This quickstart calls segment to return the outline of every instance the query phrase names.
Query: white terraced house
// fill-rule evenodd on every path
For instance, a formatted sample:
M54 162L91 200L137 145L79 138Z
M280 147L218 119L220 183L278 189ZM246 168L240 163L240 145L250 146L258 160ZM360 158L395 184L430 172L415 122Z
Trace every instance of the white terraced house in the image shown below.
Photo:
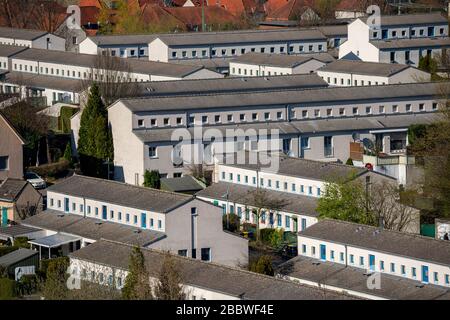
M106 180L75 175L49 188L47 194L47 209L42 213L22 221L22 225L46 230L46 237L31 240L30 243L40 250L41 257L52 256L58 247L66 254L101 239L108 239L133 245L169 251L183 256L235 266L248 263L248 240L222 230L222 213L221 209L192 196L168 192Z
M448 27L428 27L431 35L433 30L438 30L436 35L430 36L420 35L420 30L418 36L404 36L391 39L386 39L383 35L381 38L373 37L373 33L379 31L373 31L370 26L360 19L356 19L355 21L348 25L348 39L339 48L339 59L353 59L371 62L391 63L408 64L417 67L419 63L420 58L428 55L434 57L440 55L450 47L450 40L448 37Z
M383 182L396 184L395 179L361 168L334 163L328 163L289 157L282 155L274 155L263 158L277 163L277 165L264 165L260 154L245 152L239 153L232 159L227 159L222 163L215 165L213 179L215 183L195 195L200 198L211 202L221 207L224 214L228 213L237 214L243 223L259 223L252 213L255 203L253 195L258 188L265 190L268 197L276 199L283 199L285 204L282 209L264 208L260 218L259 224L261 228L282 228L287 231L296 232L301 231L318 222L317 201L325 191L326 183L332 178L355 179L363 182L369 179L373 183ZM231 160L239 159L241 155L244 163L231 163Z
M324 66L317 70L317 74L321 77L331 86L365 86L382 85L402 83L426 82L431 80L430 74L408 65L385 63L368 62L352 60L338 60Z
M5 45L11 45L24 47L41 49L50 50L65 51L65 39L45 31L27 29L15 28L10 28L0 27L0 44Z
M322 261L365 270L370 273L375 272L414 280L423 284L432 284L444 287L450 287L450 245L447 241L437 240L417 235L381 229L376 227L334 220L325 219L298 234L298 252L299 256L315 259L319 262Z
M346 162L350 157L350 144L368 139L382 146L383 153L397 155L406 153L408 127L415 123L429 123L436 119L440 101L434 93L439 92L440 85L433 83L420 83L365 87L340 87L307 89L272 89L268 91L216 91L178 95L168 93L155 96L119 100L108 108L109 121L111 126L115 153L114 163L115 179L138 185L142 183L145 170L158 170L165 177L176 177L185 174L195 155L209 163L215 158L220 158L241 150L263 151L272 150L280 151L293 157L317 160ZM267 137L271 131L278 133L278 137Z

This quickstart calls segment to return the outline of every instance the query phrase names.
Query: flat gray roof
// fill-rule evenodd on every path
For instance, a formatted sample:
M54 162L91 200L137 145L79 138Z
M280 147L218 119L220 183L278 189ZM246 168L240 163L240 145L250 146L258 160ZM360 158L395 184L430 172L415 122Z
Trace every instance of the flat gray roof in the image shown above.
M0 27L0 37L7 38L19 39L24 40L33 40L48 34L48 32L39 30L30 29L14 28Z
M379 273L381 285L379 289L368 289L367 284L368 275L366 270L341 264L318 260L302 256L298 256L286 262L280 266L276 272L284 276L310 281L324 285L340 288L391 300L421 300L450 299L449 290L450 289L432 284L422 284L417 281L384 273Z
M341 103L353 101L368 101L375 100L380 103L394 99L414 99L431 98L438 95L442 87L442 83L415 83L413 84L398 84L374 86L356 87L335 87L301 90L274 90L262 92L240 92L231 94L223 93L196 95L157 97L128 98L119 100L129 109L134 112L144 112L178 110L194 110L220 108L262 106L294 104L300 104L305 105L312 104L317 105L329 103Z
M48 192L54 192L74 196L87 198L118 205L161 213L167 213L180 206L192 200L191 196L127 184L115 181L95 178L78 175L73 176L53 185L48 188Z
M164 238L165 234L161 232L134 227L118 223L105 221L88 217L84 217L79 215L67 214L53 210L47 210L21 221L22 225L49 230L57 232L86 238L94 240L107 239L129 244L134 245L145 246Z
M228 197L229 201L245 205L253 206L255 205L254 194L258 189L255 187L225 182L219 182L213 184L205 189L196 193L196 197L203 197L216 200L226 201L226 197L223 196L228 193ZM306 215L308 216L317 217L318 213L316 212L317 204L317 198L302 195L265 189L263 189L269 198L274 199L282 200L286 203L279 211ZM269 210L273 208L265 208Z
M394 26L408 26L408 27L420 25L447 25L448 21L446 17L444 17L441 13L437 12L438 13L424 13L412 14L390 15L381 15L381 27Z
M230 61L236 63L242 63L256 65L275 66L288 68L292 68L312 60L318 60L313 57L309 56L309 57L298 55L275 54L255 53L251 52L246 54L239 56Z
M179 192L198 191L203 189L203 186L198 183L196 179L191 176L182 176L184 177L172 178L162 178L161 181L161 186L165 186L165 190L169 190L173 192Z
M450 37L442 37L440 38L423 38L409 39L387 40L377 40L371 41L372 44L381 50L409 48L425 48L442 47L446 47L450 46Z
M317 71L334 72L342 73L361 74L368 75L383 76L388 77L398 73L412 67L408 65L398 64L384 63L368 62L353 60L338 60L322 67Z
M4 226L0 227L0 238L18 237L26 235L30 233L36 232L42 230L38 228L24 226L22 225L12 225L10 226Z
M336 243L343 244L404 257L446 265L450 265L450 242L444 241L412 234L386 230L380 230L376 227L329 219L325 219L299 233L299 236L310 238L319 239Z
M39 254L37 251L23 248L20 248L12 252L1 257L0 258L0 266L7 267L17 263L35 255Z
M28 49L28 47L21 46L9 45L0 44L0 57L9 57L14 55L18 53Z
M78 79L73 79L61 77L54 76L40 75L30 73L20 72L13 71L6 74L1 82L6 83L26 85L28 87L43 89L52 89L65 91L70 92L79 92L83 91L84 87L82 81Z
M218 292L248 300L299 300L354 299L349 296L303 285L235 268L174 255L173 257L179 268L185 284ZM69 254L71 258L115 267L124 270L128 269L130 255L132 251L132 246L102 240ZM147 269L151 277L158 277L164 258L164 252L143 248L141 250L144 256Z
M56 233L56 234L45 237L40 238L29 241L29 243L44 247L51 248L57 247L62 245L81 240L81 238L79 237L64 234Z
M288 29L286 30L248 30L234 31L212 32L199 32L183 33L165 34L158 37L160 39L165 43L170 46L208 45L217 44L234 44L249 43L272 42L301 41L326 41L326 37L318 30L312 29L308 30L294 29Z
M136 73L177 77L182 77L204 68L200 66L184 65L170 63L158 62L140 59L128 59L115 57L121 63L110 63L120 71L128 71ZM51 63L66 65L73 65L91 68L98 66L98 59L102 59L98 55L84 54L69 52L29 48L13 56L13 59L18 59Z
M272 130L273 129L279 130L279 134L290 134L297 135L302 133L307 134L325 132L334 132L354 130L374 130L402 128L406 128L413 124L429 124L439 119L439 113L423 113L419 114L406 114L390 115L389 117L383 116L349 117L341 118L310 120L303 120L287 122L264 122L213 126L213 128L222 132L225 138L228 129L235 130L240 129L244 130L253 129L257 130L264 129ZM161 129L152 129L148 130L142 129L136 129L132 131L141 141L150 143L151 142L172 141L173 128L163 128ZM194 136L194 127L190 127L186 129ZM249 133L247 131L242 135L237 131L238 136L245 136Z
M140 82L131 84L133 87L136 86L138 91L136 95L148 96L167 95L179 95L222 92L230 92L261 91L269 89L283 89L320 88L328 87L328 85L322 78L315 74L302 75L290 75L266 77L232 77L208 79L185 80L177 82L175 87L173 81L158 81L142 83Z

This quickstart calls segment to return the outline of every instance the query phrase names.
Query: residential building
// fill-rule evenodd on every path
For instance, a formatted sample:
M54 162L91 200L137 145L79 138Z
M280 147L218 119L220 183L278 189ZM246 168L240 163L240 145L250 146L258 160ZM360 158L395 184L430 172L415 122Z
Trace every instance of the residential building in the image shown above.
M31 184L26 181L8 178L0 184L0 200L1 226L6 226L13 222L17 222L35 214L41 209L42 200L42 196Z
M378 37L375 33L381 31L373 31L370 26L358 18L348 26L348 40L339 46L339 58L358 59L363 61L389 63L409 64L417 67L419 63L419 58L428 55L434 57L441 54L445 50L450 47L450 40L448 37L448 28L442 27L426 27L429 28L438 28L438 36L429 36L423 35L413 36L406 35L403 37L385 38L384 36Z
M149 43L149 60L167 62L175 60L202 59L233 57L239 56L249 52L287 54L297 54L302 53L301 48L306 48L304 52L318 53L327 51L327 39L320 31L316 30L264 30L216 32L198 33L180 33L161 35Z
M43 238L34 239L31 243L42 250L46 243L53 242L55 247L64 246L63 253L71 252L74 246L78 248L104 238L172 252L189 257L235 266L248 263L248 240L223 230L221 209L192 196L125 184L112 181L76 175L48 188L47 193L47 210L37 216L26 219L22 224L26 226L45 229L50 240ZM50 249L47 253L51 256Z
M409 65L385 63L368 62L353 60L338 60L324 66L317 70L317 74L321 77L331 86L362 86L381 85L403 83L426 82L431 80L431 74L420 70Z
M404 278L417 281L417 284L432 284L448 288L450 284L450 270L449 266L450 248L449 242L407 233L392 231L370 226L335 220L324 219L298 234L298 254L319 261L325 261L344 266L349 266L364 270L370 273L375 272Z
M0 266L5 268L5 272L7 276L17 281L19 279L17 275L17 268L24 267L34 267L34 270L37 270L39 267L39 259L38 254L36 251L24 248L20 248L16 250L0 257Z
M0 27L0 44L7 45L23 46L31 48L50 50L65 51L65 39L52 34L45 31L26 29L14 28L10 28Z
M310 300L337 299L355 299L349 295L310 287L236 268L180 257L174 257L183 278L183 288L189 300L289 300L306 299ZM74 274L80 275L81 279L107 285L114 285L119 289L123 288L128 271L129 257L132 251L132 246L111 241L101 240L70 254L70 265ZM157 279L164 257L164 253L155 250L144 248L142 251L150 279Z
M158 169L164 177L172 177L176 174L185 173L195 154L206 163L213 163L212 159L240 150L281 151L294 157L309 159L346 162L350 155L350 142L369 140L375 141L382 146L382 151L388 154L407 150L407 128L414 123L431 123L438 118L437 112L440 101L436 95L441 85L434 83L417 83L367 87L339 87L302 90L273 90L262 92L247 92L150 96L138 98L121 99L109 107L108 112L112 132L115 153L114 162L116 180L142 185L144 170ZM279 135L268 138L269 133ZM198 129L201 125L204 131Z
M251 53L247 53L230 61L230 65L229 70L230 76L242 76L246 77L257 76L263 76L297 74L309 74L326 65L326 63L311 55L293 55L271 54Z
M24 140L4 114L0 110L0 136L2 137L0 147L0 182L6 180L7 178L22 179L24 175L23 156L23 147L25 144Z
M327 261L317 261L317 259L300 255L282 264L276 271L278 277L298 283L337 292L346 293L363 299L376 300L446 300L450 299L448 288L433 284L419 284L415 281L401 276L397 276L385 273L369 273L365 270L358 267ZM339 258L336 251L335 260Z

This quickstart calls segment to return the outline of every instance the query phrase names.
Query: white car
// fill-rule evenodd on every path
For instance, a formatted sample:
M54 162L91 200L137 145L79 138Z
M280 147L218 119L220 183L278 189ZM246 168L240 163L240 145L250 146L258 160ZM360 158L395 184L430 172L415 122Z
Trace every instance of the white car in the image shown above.
M25 179L36 189L43 189L47 187L45 180L40 177L40 176L33 172L29 172L25 173Z

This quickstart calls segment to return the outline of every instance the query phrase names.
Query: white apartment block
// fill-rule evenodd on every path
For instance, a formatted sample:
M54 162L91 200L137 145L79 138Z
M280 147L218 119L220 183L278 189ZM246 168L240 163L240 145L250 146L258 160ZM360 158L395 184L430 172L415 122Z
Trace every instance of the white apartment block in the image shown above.
M85 54L90 54L94 55L101 54L107 51L110 55L125 58L134 58L148 60L149 58L148 44L158 36L154 34L147 34L145 35L101 35L92 37L88 37L79 43L79 52Z
M166 250L183 256L235 266L248 263L248 244L246 239L223 231L221 209L191 196L124 184L112 181L75 175L49 188L47 195L47 211L23 221L23 225L47 230L50 238L72 236L67 241L80 243L79 247L83 247L105 237L112 240L162 250ZM40 247L46 241L41 239L34 239L31 243ZM108 227L110 232L100 230L96 231L96 225ZM123 234L123 229L131 229L125 237ZM60 222L53 222L59 218ZM135 241L133 234L137 235Z
M65 51L65 39L50 33L44 31L24 29L14 28L8 28L0 27L0 44L5 45L11 45L32 48L61 51Z
M252 76L261 76L301 74L309 74L326 65L326 63L318 58L316 58L314 54L308 55L291 55L271 54L251 53L247 53L230 61L229 66L229 72L230 76L241 76L245 77Z
M434 57L440 55L443 51L450 47L450 40L448 37L448 29L439 37L407 37L403 37L392 39L385 39L379 40L371 38L371 27L360 19L358 19L348 25L348 40L339 46L339 58L358 59L364 61L373 62L390 63L407 64L418 67L420 57L428 55Z
M448 242L400 232L385 230L369 226L334 220L325 219L298 234L298 254L302 256L365 270L405 278L428 284L432 284L445 287L450 287L450 246Z
M327 38L318 30L313 29L309 30L283 30L245 31L171 34L158 36L156 39L149 43L149 60L167 62L173 60L206 59L217 58L227 58L239 56L251 52L277 54L285 54L318 53L327 51Z
M291 282L247 271L242 269L180 257L174 257L175 262L179 268L183 281L182 286L188 300L301 300L306 299L310 300L325 299L355 299L347 294L333 292ZM71 271L73 275L79 276L82 280L94 282L107 286L113 286L118 289L122 289L128 274L129 258L132 251L132 246L111 241L101 240L70 254ZM151 283L157 279L165 254L156 250L144 248L142 252Z
M317 160L346 162L350 155L350 142L361 141L367 138L381 145L385 154L398 154L406 151L408 127L414 123L430 123L436 119L440 101L435 97L440 87L434 83L421 83L366 87L338 87L301 90L246 91L203 93L180 96L170 94L132 99L121 99L109 107L108 112L112 130L115 154L115 180L141 185L145 170L158 170L165 177L175 177L184 175L195 154L212 165L213 160L241 150L264 151L268 150L279 151L294 157ZM276 130L277 136L268 137L269 130Z
M338 60L324 66L317 70L317 74L321 77L331 86L364 86L383 85L405 83L426 82L431 80L431 75L428 73L408 65L368 62L353 60Z

